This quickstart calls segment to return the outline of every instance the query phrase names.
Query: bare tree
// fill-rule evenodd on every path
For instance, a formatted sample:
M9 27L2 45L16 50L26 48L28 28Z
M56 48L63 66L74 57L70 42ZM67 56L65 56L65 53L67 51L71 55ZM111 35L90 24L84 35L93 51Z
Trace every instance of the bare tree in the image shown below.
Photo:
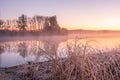
M27 17L23 14L18 18L17 22L18 26L16 27L18 27L20 31L25 31L27 26Z
M0 28L4 27L2 25L5 23L1 20L0 21Z
M44 23L44 29L42 29L46 32L50 31L51 29L51 28L50 24L49 19L47 16Z

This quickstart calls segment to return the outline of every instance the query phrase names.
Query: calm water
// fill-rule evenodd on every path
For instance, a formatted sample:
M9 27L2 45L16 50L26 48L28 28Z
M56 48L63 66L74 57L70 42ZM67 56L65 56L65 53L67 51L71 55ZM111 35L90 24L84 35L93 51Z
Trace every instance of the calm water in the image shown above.
M7 67L23 64L27 63L27 61L34 61L36 60L41 62L46 61L50 59L51 59L49 55L53 56L53 57L57 55L58 57L62 57L63 58L68 56L66 54L67 50L66 52L67 48L67 45L71 44L78 43L85 45L87 44L88 45L97 50L110 50L114 48L120 44L120 38L116 37L112 38L95 38L79 39L75 39L77 40L71 39L54 39L52 40L48 38L49 39L38 39L40 40L36 39L32 40L33 39L25 40L17 40L0 41L0 67ZM48 52L50 52L47 55L43 53Z

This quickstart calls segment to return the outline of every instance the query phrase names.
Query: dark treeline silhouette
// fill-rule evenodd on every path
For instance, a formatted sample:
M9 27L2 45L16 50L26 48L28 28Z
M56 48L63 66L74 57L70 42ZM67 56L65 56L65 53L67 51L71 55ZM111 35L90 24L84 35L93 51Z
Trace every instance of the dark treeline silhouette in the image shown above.
M17 29L18 27L20 31L25 31L27 26L27 17L24 15L22 15L18 18L17 23L18 24Z
M35 16L31 18L32 17L27 17L27 16L23 14L19 17L17 18L19 19L9 20L0 20L0 36L9 35L7 36L12 35L12 36L15 35L49 35L47 34L52 35L61 34L63 35L64 33L64 35L68 33L66 32L68 32L66 28L61 28L58 23L57 21L57 17L55 16Z

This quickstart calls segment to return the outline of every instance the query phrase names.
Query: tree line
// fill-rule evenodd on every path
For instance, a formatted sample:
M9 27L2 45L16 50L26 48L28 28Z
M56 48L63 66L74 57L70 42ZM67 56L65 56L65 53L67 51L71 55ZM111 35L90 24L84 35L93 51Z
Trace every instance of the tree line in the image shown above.
M11 32L20 32L18 33L23 32L34 32L45 33L60 34L67 34L67 29L65 28L61 28L58 23L57 21L57 17L55 16L35 16L31 18L32 17L27 17L26 15L22 14L22 15L18 17L18 19L11 20L7 20L5 21L0 19L0 32L4 32L2 31L8 32L6 31Z

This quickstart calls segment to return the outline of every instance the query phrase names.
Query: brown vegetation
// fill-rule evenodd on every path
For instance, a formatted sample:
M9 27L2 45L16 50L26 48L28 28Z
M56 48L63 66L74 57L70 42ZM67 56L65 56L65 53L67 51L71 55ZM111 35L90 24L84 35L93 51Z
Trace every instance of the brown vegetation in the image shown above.
M49 47L47 51L44 51L44 50L40 48L39 54L44 54L49 56L50 61L45 62L41 63L37 62L37 58L35 61L36 62L28 62L28 64L26 65L21 66L18 68L16 69L19 69L15 71L16 75L14 75L18 77L18 80L119 80L120 78L120 49L119 47L113 50L105 52L106 51L102 51L94 50L89 44L89 42L86 42L84 45L80 43L79 42L76 38L76 40L71 42L72 43L67 44L67 50L66 48L67 55L66 53L67 57L66 58L62 58L58 56L56 52L53 50L57 47L53 46L52 47L52 51ZM2 80L6 80L8 79L4 79ZM16 77L15 80L17 80Z

